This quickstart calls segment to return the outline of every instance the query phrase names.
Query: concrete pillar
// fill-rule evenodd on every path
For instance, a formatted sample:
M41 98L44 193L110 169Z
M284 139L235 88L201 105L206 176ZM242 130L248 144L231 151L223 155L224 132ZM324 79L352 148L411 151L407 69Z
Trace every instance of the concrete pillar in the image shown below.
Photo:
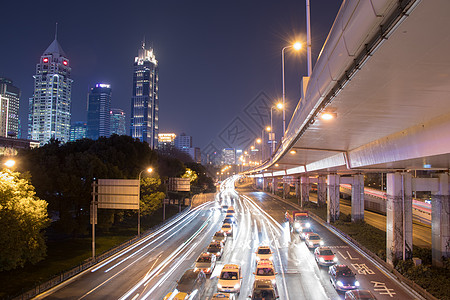
M328 183L327 188L328 188L327 203L327 221L328 223L338 221L340 212L339 208L340 192L339 193L340 183L340 176L336 174L330 174L327 178Z
M327 201L327 189L326 176L319 176L318 179L317 188L317 192L318 206L321 207L325 206Z
M290 186L286 183L286 179L284 176L282 179L283 188L283 192L282 197L284 200L286 197L287 192L286 190L286 186Z
M439 174L439 191L432 193L432 264L438 266L442 266L442 257L450 257L450 212L449 189L449 177L448 173Z
M276 193L279 181L279 179L275 177L273 177L272 180L272 194L275 194Z
M310 187L309 180L309 176L302 176L301 179L301 186L300 184L301 190L301 201L300 206L303 207L303 204L309 202L309 197Z
M269 179L267 178L263 178L263 188L262 186L263 191L267 191L268 187Z
M386 232L387 236L386 241L386 247L387 262L392 265L395 259L405 259L411 257L412 253L412 176L408 173L389 173L387 176L387 198L386 221Z
M351 207L351 218L352 222L358 221L360 220L364 220L364 175L360 174L357 174L352 176L353 180L352 186Z

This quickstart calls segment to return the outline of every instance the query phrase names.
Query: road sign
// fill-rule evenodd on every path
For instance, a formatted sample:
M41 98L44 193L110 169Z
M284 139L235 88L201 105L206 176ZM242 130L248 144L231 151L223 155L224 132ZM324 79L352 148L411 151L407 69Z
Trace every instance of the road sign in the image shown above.
M190 179L188 178L169 178L169 183L168 190L176 192L185 191L189 192L190 190Z
M117 209L139 209L139 180L131 179L98 179L97 194L98 208Z

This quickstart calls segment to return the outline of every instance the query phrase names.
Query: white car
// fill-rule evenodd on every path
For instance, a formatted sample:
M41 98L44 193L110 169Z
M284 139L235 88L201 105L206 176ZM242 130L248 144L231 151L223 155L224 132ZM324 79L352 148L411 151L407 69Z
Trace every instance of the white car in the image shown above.
M305 239L306 246L311 249L314 248L325 245L324 244L324 243L319 235L315 233L310 233L312 234L308 234Z
M256 261L258 262L264 260L268 260L272 261L273 257L273 253L270 248L269 246L260 246L255 253L256 253Z
M223 268L220 274L218 281L217 287L219 292L234 293L240 293L241 283L242 283L241 270L240 266L236 264L226 264Z
M257 263L256 272L252 273L255 275L255 280L270 280L274 286L276 283L275 277L276 273L272 262L268 260L264 260Z

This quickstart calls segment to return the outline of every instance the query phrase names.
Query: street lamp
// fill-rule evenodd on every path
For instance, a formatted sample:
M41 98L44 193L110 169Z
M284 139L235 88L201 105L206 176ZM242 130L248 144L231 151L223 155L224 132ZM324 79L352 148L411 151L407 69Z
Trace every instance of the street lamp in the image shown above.
M277 103L277 104L271 107L270 112L270 122L271 126L270 127L272 128L272 132L270 132L271 148L272 151L271 152L273 153L275 149L274 144L275 138L275 134L273 131L273 112L272 112L274 108L278 109L282 109L285 108L284 107L283 103ZM284 114L284 110L283 109L283 114ZM283 129L283 133L284 135L284 131Z
M8 168L10 168L14 166L16 162L15 161L15 160L10 159L8 160L3 164Z
M282 51L282 90L283 98L282 102L283 108L283 136L284 134L286 129L285 114L285 64L284 53L285 49L292 48L293 48L298 51L299 50L302 48L302 44L299 42L297 42L292 45L287 46L283 47L281 53Z
M138 179L139 183L138 194L138 237L140 237L140 194L141 180L141 176L143 172L147 171L148 173L152 173L153 171L154 170L150 167L146 169L141 171L139 174Z

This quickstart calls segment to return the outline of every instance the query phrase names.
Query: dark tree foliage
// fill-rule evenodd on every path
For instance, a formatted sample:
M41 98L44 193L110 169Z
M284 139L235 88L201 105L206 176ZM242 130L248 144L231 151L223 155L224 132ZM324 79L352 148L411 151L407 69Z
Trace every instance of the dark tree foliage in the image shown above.
M196 181L192 183L192 188L198 190L198 192L215 192L216 190L213 179L209 177L206 169L203 165L196 163L193 162L189 163L185 163L186 167L192 170L196 173L198 177Z
M23 170L29 171L31 175L31 180L36 189L36 195L49 202L49 211L56 212L59 217L59 229L65 233L77 235L87 233L89 221L89 205L91 200L92 182L96 179L101 178L105 179L136 178L141 170L149 166L155 166L157 161L157 155L155 151L151 150L147 143L143 143L128 136L113 135L109 138L101 138L95 141L88 139L62 144L54 140L39 148L28 150L19 154Z

